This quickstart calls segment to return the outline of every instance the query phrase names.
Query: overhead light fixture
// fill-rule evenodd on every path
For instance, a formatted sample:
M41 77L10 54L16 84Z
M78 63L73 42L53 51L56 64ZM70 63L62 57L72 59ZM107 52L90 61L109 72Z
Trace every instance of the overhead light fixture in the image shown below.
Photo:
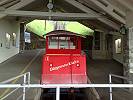
M120 33L124 35L125 34L129 31L128 30L126 26L122 24L119 30Z
M49 12L52 12L53 6L52 0L49 0L49 4L48 2L47 7L49 10ZM51 20L51 16L49 16L49 20Z
M53 6L52 2L49 2L47 5L48 9L51 10L53 9Z

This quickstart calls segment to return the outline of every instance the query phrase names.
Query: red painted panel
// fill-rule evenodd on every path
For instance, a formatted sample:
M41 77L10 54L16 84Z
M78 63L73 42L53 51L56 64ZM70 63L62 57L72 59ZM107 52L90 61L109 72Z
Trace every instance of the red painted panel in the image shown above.
M77 84L84 83L82 84L87 83L87 79L86 70L86 58L85 54L80 54L82 55L78 55L72 56L72 60L74 61L78 61L77 62L76 64L71 66L72 68L72 83L79 83Z
M44 64L43 62L42 81L42 83L49 84L47 83L52 84L60 84L64 83L68 84L73 83L87 83L86 72L86 59L85 55L82 55L82 56L78 54L79 55L73 55L67 54L69 55L45 55L43 60Z
M68 84L71 84L71 74L61 74L63 75L57 74L43 74L42 77L43 75L42 79L42 83L45 84L66 84L64 83Z
M74 55L76 56L72 56L72 60L76 60L77 61L76 65L72 65L72 74L81 74L86 75L86 59L85 55Z
M71 68L69 64L70 58L70 56L66 55L46 55L45 57L44 55L43 66L43 74L42 72L43 76L42 79L43 83L52 83L50 84L54 83L56 84L57 83L71 83Z

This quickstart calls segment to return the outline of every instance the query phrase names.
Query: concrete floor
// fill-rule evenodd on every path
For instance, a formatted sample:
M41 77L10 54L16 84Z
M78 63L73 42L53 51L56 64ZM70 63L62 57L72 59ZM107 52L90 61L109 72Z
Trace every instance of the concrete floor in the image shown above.
M44 50L33 50L29 51L25 51L22 53L18 54L15 56L9 59L1 64L0 65L0 82L4 81L5 80L21 74L27 72L31 72L31 83L38 83L40 82L41 74L41 67L42 61L41 63L42 56L44 52ZM29 89L28 94L27 92L26 100L34 100L34 96L35 96L36 89ZM18 91L13 94L15 95L9 96L10 97L4 100L16 100L16 96L17 98L22 92L22 90L18 90ZM4 96L5 94L10 92L12 90L10 89L11 90L5 89L0 89L1 90L0 93L0 97ZM19 83L23 80L21 79L14 83ZM29 95L30 93L30 97Z
M93 83L98 83L102 84L109 83L108 78L110 76L108 76L110 73L118 75L123 75L122 71L123 73L123 68L121 64L113 60L94 60L88 59L87 61L87 65L88 75L90 79Z
M23 53L17 54L17 55L13 57L1 64L0 65L0 82L10 78L16 76L25 72L31 72L31 83L38 83L40 82L41 74L41 67L42 61L41 63L42 56L44 52L44 50L32 50L30 51L24 51ZM99 83L103 84L104 83L108 83L108 77L109 73L117 74L118 75L122 75L122 71L123 71L122 65L113 60L92 60L88 59L87 61L88 75L92 83ZM132 100L132 93L130 93L122 89L113 89L113 100ZM102 100L109 100L109 92L107 88L97 88L98 91L100 95L101 99ZM30 89L26 97L26 100L33 100L36 92L36 89ZM19 96L21 91L20 89L19 92L13 93L15 94L4 100L15 100L15 97ZM1 97L10 91L12 90L2 89L0 91L0 97ZM117 82L121 83L123 81L119 80ZM18 83L19 81L15 82ZM117 81L115 80L114 80L115 82Z
M87 63L88 71L88 75L90 79L93 82L91 83L104 84L108 84L109 82L109 75L110 73L122 76L123 74L123 66L119 63L114 60L94 60L88 59ZM133 99L133 93L132 93L128 91L126 90L128 89L113 89L113 100L133 100L132 97ZM108 89L106 88L96 88L101 98L101 100L109 100L109 87ZM114 84L123 83L123 80L115 78L111 79L113 80Z

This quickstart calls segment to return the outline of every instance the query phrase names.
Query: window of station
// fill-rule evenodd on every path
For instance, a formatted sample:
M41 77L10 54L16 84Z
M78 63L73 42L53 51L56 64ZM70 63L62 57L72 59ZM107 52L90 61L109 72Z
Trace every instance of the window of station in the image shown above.
M5 43L6 47L7 48L9 49L10 47L10 38L11 38L10 34L6 33L6 45Z
M12 39L13 37L12 41L12 45L15 46L16 46L16 34L14 33L11 35L13 35Z
M121 38L117 39L115 41L115 52L117 53L121 53L122 51L121 42Z
M49 49L76 49L77 48L76 45L77 45L76 41L77 39L73 37L56 37L52 36L54 37L49 37Z
M95 46L94 45L95 50L100 50L100 32L96 31L95 32L94 36L95 40L94 42Z

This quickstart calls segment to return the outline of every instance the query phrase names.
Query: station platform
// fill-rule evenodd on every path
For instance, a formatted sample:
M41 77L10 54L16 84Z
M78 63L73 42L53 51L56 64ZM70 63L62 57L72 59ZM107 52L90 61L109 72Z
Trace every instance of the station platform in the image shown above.
M109 74L113 74L121 76L123 76L123 65L116 61L112 59L113 60L94 60L88 59L87 64L88 76L92 83L99 84L109 84ZM119 88L121 89L116 88L118 89L113 89L113 100L132 100L133 96L133 94L131 90L129 93L129 89L123 89ZM100 96L101 100L109 100L109 88L96 88L96 89L98 92ZM116 78L114 78L112 79L114 84L124 84L123 80Z
M45 50L41 50L43 49L39 50L30 50L24 51L18 54L4 62L0 64L0 82L1 82L10 78L15 77L24 73L29 72L31 73L31 80L30 82L34 84L39 83L40 83L41 76L41 72L42 56ZM34 100L35 97L34 96L36 95L37 89L29 89L26 96L26 100ZM17 97L21 94L22 94L22 90L20 90L14 93L12 93L14 94L10 96L5 100L16 100ZM10 89L0 89L0 98L4 96L12 90ZM12 82L13 84L22 82L22 79L18 79L20 80L16 80Z

